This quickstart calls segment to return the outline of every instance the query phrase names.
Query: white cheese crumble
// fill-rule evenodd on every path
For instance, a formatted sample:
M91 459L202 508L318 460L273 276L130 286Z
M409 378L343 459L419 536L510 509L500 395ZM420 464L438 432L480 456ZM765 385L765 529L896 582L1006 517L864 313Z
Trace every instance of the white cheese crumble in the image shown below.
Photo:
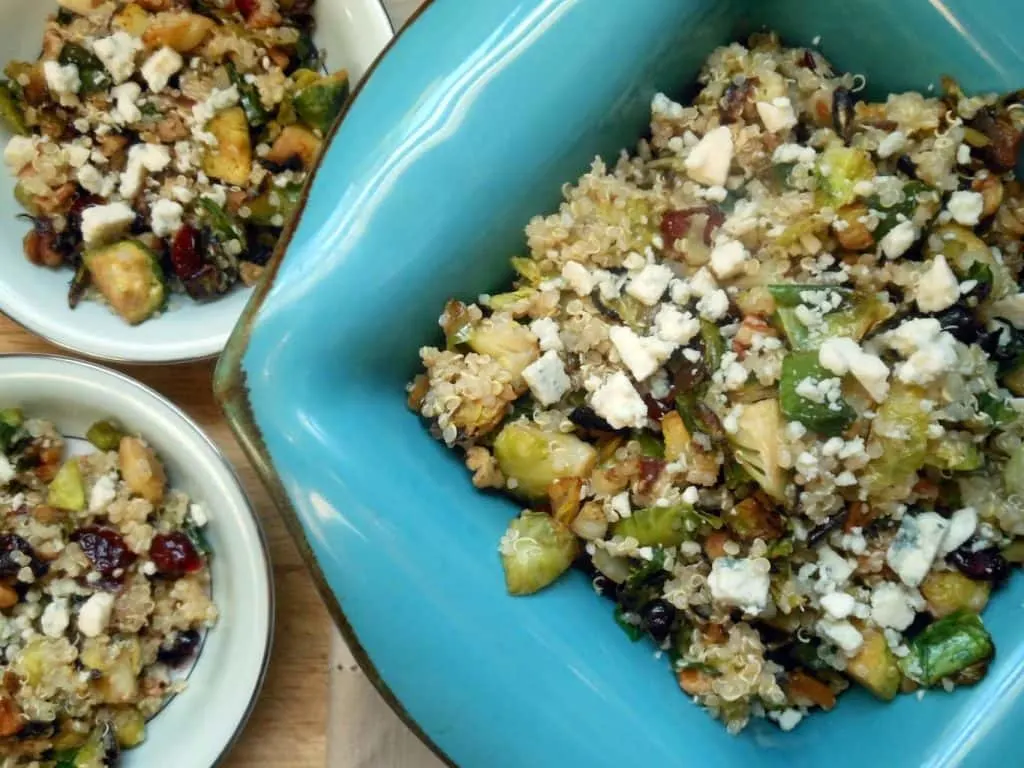
M89 512L96 514L101 512L117 497L116 479L110 475L103 475L95 483L90 493L89 504Z
M896 372L897 377L905 383L927 385L953 368L957 362L956 340L952 335L941 330L941 325L936 318L917 318L905 322L882 337L883 342L906 358L906 361L898 366Z
M940 546L939 555L944 556L957 549L964 544L973 536L979 525L979 519L977 511L970 506L956 511L951 515L949 528Z
M668 343L680 345L688 343L700 332L700 321L689 312L682 312L673 306L666 304L660 308L655 318L655 332L658 337Z
M888 582L882 582L872 591L871 600L871 620L881 628L890 628L902 631L911 625L915 617L916 613L906 592L901 586Z
M895 538L887 551L886 560L889 566L897 573L905 585L912 587L918 587L927 575L936 556L949 526L949 522L935 512L925 512L915 516L905 515Z
M16 473L15 469L5 454L0 453L0 484L5 484L11 481L15 477Z
M115 239L128 230L135 218L135 214L131 207L121 202L116 202L105 205L88 207L83 210L81 217L81 229L84 243L88 246L99 245Z
M571 288L580 296L586 296L590 294L594 286L594 281L586 267L579 263L574 261L569 261L563 266L561 274Z
M561 351L564 347L559 334L559 326L557 322L551 318L547 317L535 319L529 326L531 331L537 336L540 348L542 352L552 351Z
M733 277L741 272L750 255L746 248L737 240L725 240L714 247L710 255L710 266L717 278L722 279Z
M698 302L697 309L701 317L712 322L716 322L720 320L727 314L729 307L729 301L728 296L724 290L717 289L702 297Z
M959 282L956 276L949 266L944 256L940 254L932 261L930 266L919 278L915 292L915 300L920 310L924 312L939 312L955 304L959 298L960 290Z
M863 643L863 636L848 620L836 621L828 619L822 619L817 622L817 628L819 635L833 643L848 655L852 655L858 651Z
M140 70L151 92L159 93L167 86L169 79L183 67L183 60L180 54L172 48L165 46L150 56L143 65Z
M78 92L81 82L77 66L73 64L63 65L51 60L43 63L44 76L49 90L59 95L73 94Z
M626 288L626 292L647 306L654 306L660 299L674 275L669 266L650 264L643 267L641 271L631 278Z
M798 123L789 97L777 97L770 102L760 101L756 103L757 112L766 130L772 133L788 130Z
M135 82L126 82L111 89L111 96L115 103L112 113L112 117L117 124L129 124L141 120L142 114L136 103L141 95L141 87Z
M107 37L95 40L93 44L93 51L102 62L116 84L124 83L135 71L135 54L142 49L142 41L120 30Z
M163 170L170 162L170 151L164 144L134 144L129 150L125 171L120 176L120 195L126 199L133 199L141 189L147 171L155 173Z
M728 126L719 126L706 133L692 149L684 162L690 179L706 186L725 186L727 181L734 151L732 135Z
M40 621L41 628L44 635L51 638L57 638L62 637L70 622L70 614L67 601L63 599L56 599L49 603L43 611Z
M899 223L883 236L880 242L881 250L887 258L894 259L904 254L913 244L917 240L918 232L912 221L907 220Z
M79 631L87 637L96 637L103 634L109 622L115 599L111 593L100 592L93 595L84 603L80 609L77 622Z
M596 413L617 430L629 427L642 428L647 422L647 406L626 375L620 371L606 378L591 396L591 405Z
M542 405L549 406L559 401L564 394L569 390L571 384L558 353L554 351L548 351L524 369L522 375L534 396Z
M832 592L821 597L820 602L822 607L831 619L838 620L844 619L852 614L856 605L856 601L854 597L844 592Z
M151 228L154 234L160 237L166 237L175 233L182 225L182 218L184 210L181 204L167 199L158 199L151 208Z
M773 154L772 159L773 163L780 164L784 164L795 163L809 165L813 164L816 160L817 154L813 147L805 146L798 144L787 143L777 147Z
M879 143L877 153L881 158L887 158L903 151L907 144L907 138L901 131L895 131L886 135Z
M768 560L763 558L752 559L745 558L719 557L713 561L712 568L707 580L713 599L720 603L740 608L748 614L758 614L767 608L770 583L769 574L770 566Z
M614 326L609 329L609 337L623 362L638 382L646 379L654 373L673 351L674 346L656 337L641 337L629 328L624 326Z
M208 523L208 516L203 505L197 502L194 502L189 504L189 517L194 525L199 528L205 527Z
M979 192L959 190L953 192L947 204L947 209L957 223L966 226L975 226L979 222L984 206L983 197Z
M20 172L24 167L32 162L35 158L39 141L36 137L31 137L15 135L8 141L4 151L4 161L13 174Z
M849 373L853 375L875 402L882 402L888 394L889 386L888 382L889 370L883 361L876 355L866 352L852 339L844 337L835 337L824 340L819 351L819 362L825 369L838 376L843 376Z

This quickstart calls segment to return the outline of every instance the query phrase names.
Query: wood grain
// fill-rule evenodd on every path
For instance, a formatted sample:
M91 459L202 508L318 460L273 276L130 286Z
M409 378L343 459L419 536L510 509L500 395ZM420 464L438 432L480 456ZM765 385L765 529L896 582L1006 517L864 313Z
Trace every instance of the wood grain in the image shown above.
M224 764L229 768L264 765L268 768L288 768L324 766L326 758L328 653L331 635L330 621L298 553L256 475L243 456L212 397L212 362L176 366L135 367L113 366L164 394L189 414L214 439L238 471L246 491L257 510L269 540L277 596L276 635L272 659L262 695L242 738ZM0 315L0 354L24 353L67 354L33 336Z

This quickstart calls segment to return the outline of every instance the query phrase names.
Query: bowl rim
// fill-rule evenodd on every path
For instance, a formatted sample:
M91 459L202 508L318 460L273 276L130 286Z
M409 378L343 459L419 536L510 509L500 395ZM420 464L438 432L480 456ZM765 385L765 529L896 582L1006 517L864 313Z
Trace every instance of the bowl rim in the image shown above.
M60 350L92 360L107 363L145 367L168 365L182 365L218 358L233 338L234 330L225 338L208 337L202 345L206 350L189 356L164 359L140 359L111 352L86 351L56 338L50 333L29 324L6 308L0 306L0 314L31 335L48 343ZM380 19L390 32L390 36L384 48L371 63L360 83L371 74L380 58L391 46L398 34L393 20L383 0L369 0L369 5L376 8ZM326 151L317 158L313 169L308 173L300 198L303 204L308 193L308 187L318 170ZM251 289L250 298L243 307L235 326L238 327L259 287L267 280L263 280ZM291 239L291 228L281 233L279 243ZM325 138L325 150L334 134L332 129ZM293 219L301 217L303 207L301 203ZM236 287L236 291L247 290L243 287ZM227 294L218 300L227 300ZM428 5L433 0L426 0ZM340 122L341 116L335 121Z
M306 540L300 520L276 471L249 402L246 375L242 363L256 319L284 260L320 168L319 162L310 173L300 195L297 212L282 232L262 279L255 287L218 360L214 374L214 396L236 438L278 510L333 620L363 673L395 714L438 759L451 768L458 768L457 764L431 737L411 714L383 678L344 612ZM436 0L423 0L374 60L325 137L325 146L329 144L384 58L413 25L433 6Z
M227 480L245 501L247 509L255 525L259 543L259 556L263 563L263 571L267 593L267 629L260 660L260 665L250 697L242 714L220 751L212 766L221 764L239 740L259 700L266 678L271 658L276 626L276 594L268 539L260 518L256 513L234 466L220 448L200 425L171 400L156 390L126 374L91 361L56 354L40 353L0 353L0 360L16 364L20 361L44 361L69 370L83 369L117 381L126 387L136 399L151 398L169 409L172 416L187 430L193 432L217 459L217 466Z

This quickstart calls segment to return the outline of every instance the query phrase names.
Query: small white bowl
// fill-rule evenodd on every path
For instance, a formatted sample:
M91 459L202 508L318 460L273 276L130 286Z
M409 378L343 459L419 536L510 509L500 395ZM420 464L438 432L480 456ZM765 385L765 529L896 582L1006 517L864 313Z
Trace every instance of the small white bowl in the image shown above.
M60 347L97 359L127 363L157 363L180 362L219 355L251 292L240 287L221 299L198 305L186 297L176 296L165 313L135 327L129 326L106 307L96 302L84 301L73 311L67 305L67 291L71 270L52 270L31 265L24 256L21 242L30 225L14 218L23 211L13 197L14 181L5 165L0 161L0 310L26 329ZM353 83L361 79L394 32L379 0L317 0L314 6L317 20L316 43L327 51L327 65L332 69L347 68ZM39 54L45 17L58 9L54 0L0 0L3 23L0 27L0 68L12 59L34 60ZM0 129L0 142L4 146L10 135Z
M125 751L120 764L129 768L208 768L218 762L241 732L261 687L270 651L273 626L273 585L265 538L240 483L229 463L195 423L161 395L122 374L85 362L50 356L0 355L0 406L21 407L27 414L53 421L64 435L81 436L97 419L114 418L129 430L143 435L165 463L171 486L184 490L208 509L209 523L204 530L214 555L211 560L213 596L221 617L209 632L188 678L187 688L147 725L147 739L138 748Z

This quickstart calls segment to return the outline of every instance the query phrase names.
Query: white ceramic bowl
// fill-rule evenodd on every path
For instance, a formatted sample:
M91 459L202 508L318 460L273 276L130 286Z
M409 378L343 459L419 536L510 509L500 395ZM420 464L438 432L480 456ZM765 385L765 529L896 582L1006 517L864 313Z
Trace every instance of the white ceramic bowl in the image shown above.
M0 356L0 405L20 407L29 415L52 420L67 436L82 436L92 422L113 416L128 429L144 436L165 463L171 485L185 491L208 509L210 520L205 531L214 554L211 563L214 600L221 614L217 624L207 635L200 654L188 678L188 687L148 724L146 741L138 748L124 752L121 765L131 768L211 768L227 750L242 729L260 688L269 656L273 625L273 589L265 538L232 467L197 425L161 395L119 373L88 363L57 356Z
M93 302L81 302L76 310L68 309L66 297L71 271L56 271L32 266L23 255L21 240L30 225L14 218L23 211L13 198L14 182L4 163L0 163L0 310L27 329L61 347L98 359L134 363L177 362L214 356L221 351L251 292L241 287L217 301L199 305L180 295L171 301L168 312L136 327L130 327L105 307ZM394 33L379 0L316 0L317 44L326 50L330 69L347 68L353 81L359 81ZM55 0L0 0L0 57L5 65L11 59L34 60L39 54L45 17L57 9ZM0 140L5 144L9 136L0 130Z

